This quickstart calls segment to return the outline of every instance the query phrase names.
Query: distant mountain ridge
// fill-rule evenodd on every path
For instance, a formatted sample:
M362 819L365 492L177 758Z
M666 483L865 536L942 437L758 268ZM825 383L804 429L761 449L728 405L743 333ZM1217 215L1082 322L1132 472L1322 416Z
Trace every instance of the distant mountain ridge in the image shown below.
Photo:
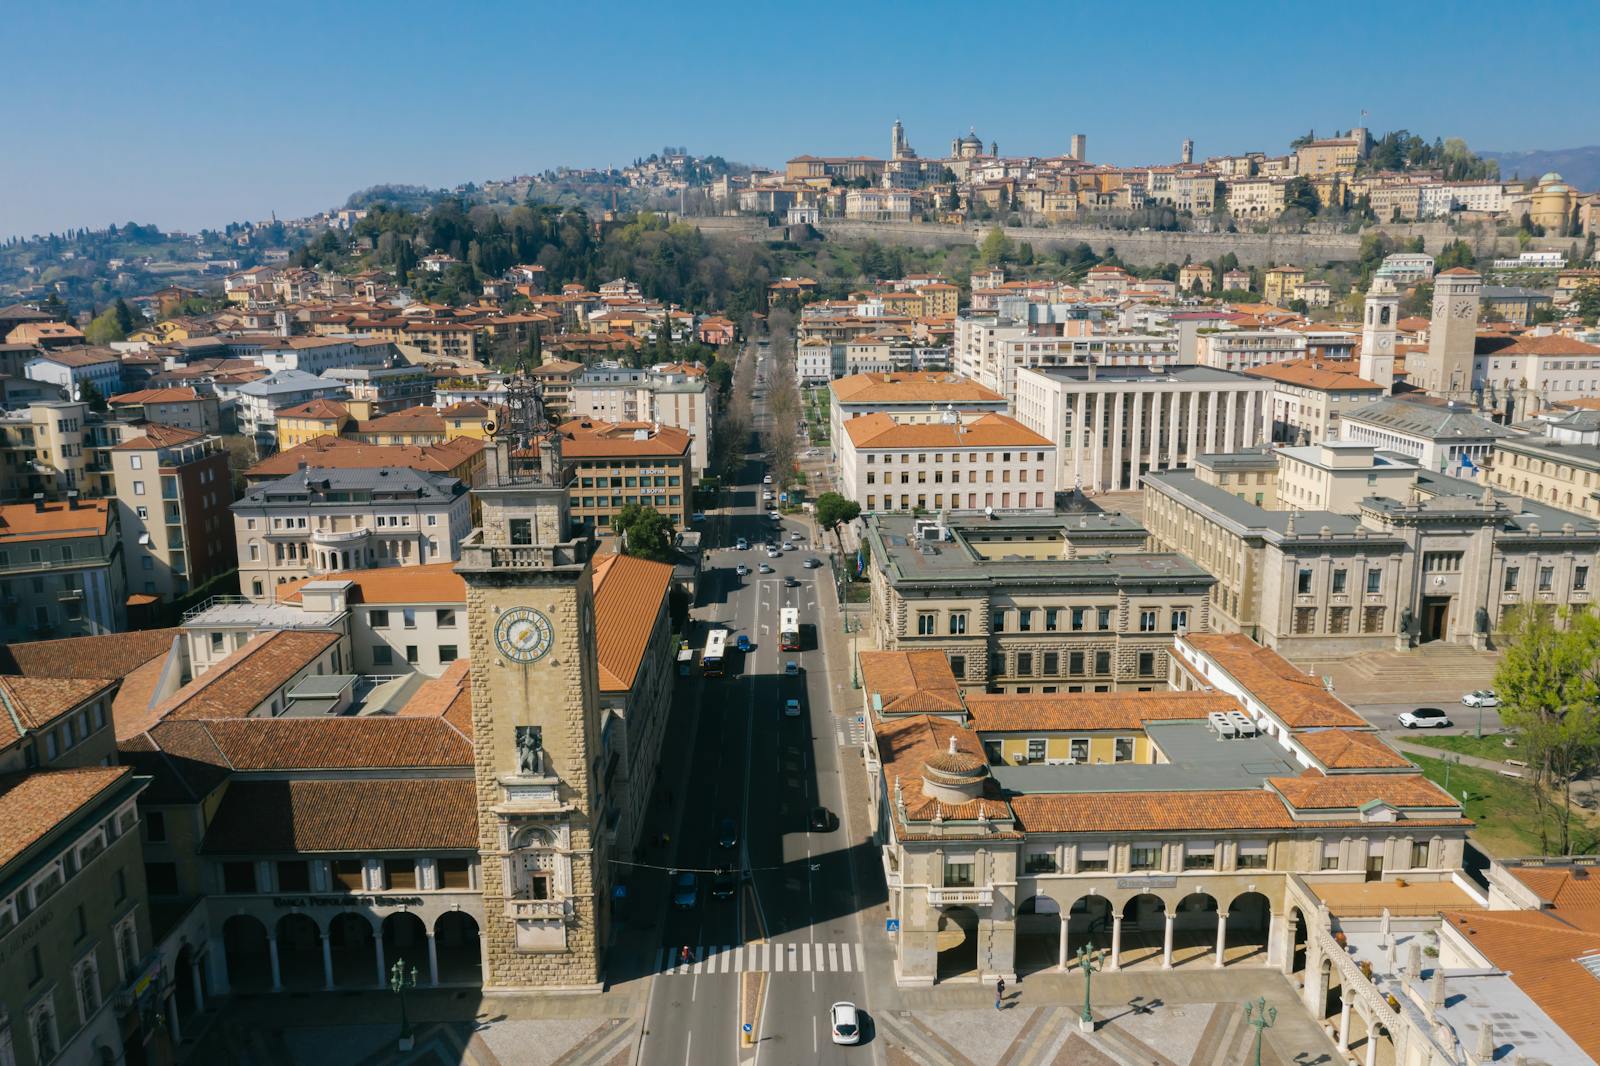
M1501 176L1508 179L1514 174L1524 179L1536 179L1547 172L1559 172L1568 183L1584 191L1600 190L1600 145L1582 147L1514 152L1510 151L1478 150L1480 157L1495 159L1499 164Z

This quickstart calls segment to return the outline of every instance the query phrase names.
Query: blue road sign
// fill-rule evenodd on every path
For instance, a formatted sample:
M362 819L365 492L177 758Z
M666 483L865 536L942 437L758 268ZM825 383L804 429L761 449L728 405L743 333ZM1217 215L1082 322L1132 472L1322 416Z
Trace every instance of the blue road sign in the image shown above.
M742 1027L743 1032L747 1034L753 1032L753 1027L751 1023L744 1023Z
M900 920L891 918L886 920L886 931L890 933L897 933L900 929Z

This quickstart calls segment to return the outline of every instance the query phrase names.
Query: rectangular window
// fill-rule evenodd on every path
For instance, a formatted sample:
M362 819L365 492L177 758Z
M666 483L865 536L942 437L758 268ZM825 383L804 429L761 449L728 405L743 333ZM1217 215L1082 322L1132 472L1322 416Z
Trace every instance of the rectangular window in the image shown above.
M1080 651L1071 651L1069 654L1068 671L1071 676L1082 676L1084 672L1085 660L1085 653Z
M391 891L406 890L415 890L417 886L416 866L412 859L385 859L384 864L384 874L386 887Z
M1156 632L1158 625L1158 611L1151 609L1140 610L1140 616L1139 627L1141 632Z
M1587 587L1589 572L1589 566L1577 566L1574 571L1573 587L1574 591L1587 591Z
M442 889L454 889L463 890L471 888L469 863L467 858L443 858L435 861L438 878L438 887Z
M1297 593L1302 595L1311 593L1312 589L1312 585L1313 571L1308 568L1303 568L1298 571L1297 580Z
M997 633L1005 632L1006 610L992 610L991 627L992 632Z
M224 893L255 893L257 888L254 863L247 861L229 861L221 864Z
M1538 591L1543 592L1551 591L1553 584L1553 575L1554 571L1553 567L1547 566L1539 567L1538 574Z
M1112 628L1111 621L1111 608L1105 607L1097 608L1097 628L1101 631L1108 631Z
M276 863L277 887L279 892L306 892L310 890L309 864L302 860L284 860Z
M1046 756L1046 741L1042 738L1029 738L1027 742L1027 761L1032 762L1042 762Z
M1033 613L1032 609L1027 608L1023 608L1018 610L1018 619L1019 621L1018 632L1030 632L1032 629L1032 619Z
M1368 606L1363 609L1362 620L1362 633L1381 633L1384 628L1385 608L1381 606Z
M386 610L371 610L368 615L369 625L375 629L387 628L389 625L389 612Z
M1044 652L1043 657L1042 673L1047 676L1054 676L1059 674L1059 652Z
M390 646L383 644L373 646L372 653L374 665L385 666L392 665L393 661L393 650Z
M917 618L917 631L919 636L930 636L935 635L937 615L932 612L919 612Z
M1214 841L1188 841L1185 845L1183 866L1185 870L1211 870L1216 868L1216 846Z
M974 883L973 876L974 868L971 862L955 862L947 860L944 865L944 887L971 887Z
M967 631L967 613L963 612L954 612L949 615L948 624L948 632L952 635L964 635Z
M406 629L412 629L416 628L416 609L407 607L402 609L403 627Z
M533 544L532 520L527 518L511 518L508 524L509 543L514 546L519 545L529 545Z
M1293 624L1293 633L1298 634L1309 634L1315 632L1316 607L1298 607L1294 609Z
M1161 845L1141 845L1130 846L1130 854L1129 866L1130 870L1139 871L1155 870L1159 868L1161 860Z
M1033 654L1029 652L1019 652L1016 657L1017 665L1016 673L1020 676L1032 676L1033 672Z
M364 891L365 887L363 871L364 865L363 861L352 859L337 859L330 862L330 874L332 887L337 891L356 892Z
M1516 592L1518 587L1520 574L1520 568L1515 566L1508 566L1504 572L1503 591L1510 592Z
M1155 654L1152 652L1139 652L1137 661L1139 677L1150 677L1155 675Z
M1426 869L1430 866L1429 857L1429 844L1424 841L1414 841L1411 850L1411 868L1416 869Z
M1109 844L1084 844L1079 846L1078 852L1077 871L1082 872L1092 872L1105 871L1109 869L1110 849Z
M1089 759L1089 738L1071 738L1069 753L1071 760L1077 763L1087 763Z
M438 609L436 612L436 625L441 628L452 628L456 626L456 613L454 609Z
M1263 869L1267 868L1268 846L1265 841L1243 841L1238 846L1237 861L1236 866L1241 869Z
M418 646L414 645L405 645L405 652L406 662L411 665L415 665L419 662Z
M1350 607L1339 606L1329 608L1329 633L1342 634L1349 632Z
M1029 852L1025 857L1025 873L1031 874L1050 873L1058 873L1058 865L1054 851Z
M1114 762L1133 762L1135 741L1133 737L1117 737L1114 741Z
M458 647L455 645L440 645L438 656L440 664L451 663L457 660L458 656Z
M1343 568L1333 570L1332 581L1332 594L1343 594L1346 590L1348 571Z
M949 658L952 674L957 680L961 680L965 679L966 673L966 657L963 655L951 655Z
M1044 611L1044 627L1047 632L1052 632L1057 631L1059 624L1059 609L1055 608L1046 608Z
M1094 673L1097 675L1107 675L1111 673L1111 653L1108 651L1096 651L1094 654Z
M1366 592L1369 594L1375 594L1381 592L1382 574L1381 568L1371 568L1367 570L1366 585Z
M1075 607L1071 609L1071 627L1073 631L1082 631L1085 627L1085 619L1086 609L1081 607Z

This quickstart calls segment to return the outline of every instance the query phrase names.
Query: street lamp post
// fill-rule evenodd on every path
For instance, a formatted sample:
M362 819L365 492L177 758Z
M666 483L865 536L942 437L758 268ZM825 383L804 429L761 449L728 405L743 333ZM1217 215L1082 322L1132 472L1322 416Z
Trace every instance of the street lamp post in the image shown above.
M399 996L401 1026L398 1044L398 1051L409 1051L413 1049L414 1040L405 1005L405 991L416 988L417 978L417 969L414 965L407 971L403 957L400 957L391 969L391 990Z
M1095 1027L1091 1006L1092 975L1100 966L1102 954L1098 949L1091 950L1088 944L1082 944L1077 952L1075 965L1082 971L1085 981L1084 1001L1082 1010L1079 1016L1079 1027L1081 1032L1092 1033Z
M1267 1005L1262 995L1255 1004L1245 1003L1246 1022L1255 1029L1254 1046L1254 1066L1261 1066L1263 1033L1265 1029L1272 1027L1278 1013L1276 1007Z

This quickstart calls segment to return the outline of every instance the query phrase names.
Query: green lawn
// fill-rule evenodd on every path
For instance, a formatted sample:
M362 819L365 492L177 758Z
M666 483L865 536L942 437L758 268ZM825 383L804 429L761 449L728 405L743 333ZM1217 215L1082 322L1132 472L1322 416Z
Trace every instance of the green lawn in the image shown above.
M1522 780L1504 777L1495 772L1453 763L1449 768L1449 790L1463 805L1465 816L1477 823L1471 835L1480 848L1495 857L1535 855L1540 853L1539 832L1536 810L1527 784ZM1579 811L1574 819L1573 835L1576 845L1592 847L1600 829L1595 818ZM1443 786L1446 779L1446 765L1442 760L1415 756L1414 760L1427 778ZM1437 737L1433 740L1472 739ZM1551 836L1556 836L1552 825Z
M1499 762L1520 757L1519 749L1506 747L1504 741L1515 734L1490 734L1480 738L1470 733L1459 735L1428 734L1424 735L1409 735L1405 738L1408 742Z

